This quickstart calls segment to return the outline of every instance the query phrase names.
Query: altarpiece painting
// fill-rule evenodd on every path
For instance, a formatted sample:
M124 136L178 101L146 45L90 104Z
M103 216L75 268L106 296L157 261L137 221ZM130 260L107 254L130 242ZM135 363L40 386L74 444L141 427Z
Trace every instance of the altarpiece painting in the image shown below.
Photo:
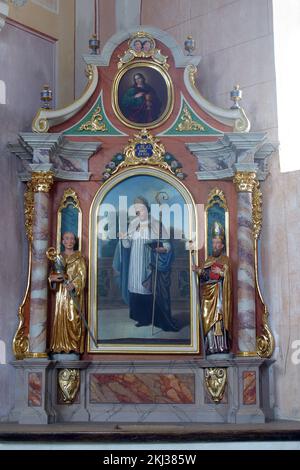
M98 341L97 347L89 342L90 352L178 352L196 352L199 347L199 317L197 287L197 280L191 270L191 260L189 241L195 239L197 223L195 205L191 196L182 183L161 170L145 168L128 170L110 180L100 190L94 200L91 211L90 235L91 239L90 262L90 295L89 302L91 326ZM127 238L120 239L122 223L127 233ZM149 211L145 217L143 206ZM156 251L159 246L162 252Z

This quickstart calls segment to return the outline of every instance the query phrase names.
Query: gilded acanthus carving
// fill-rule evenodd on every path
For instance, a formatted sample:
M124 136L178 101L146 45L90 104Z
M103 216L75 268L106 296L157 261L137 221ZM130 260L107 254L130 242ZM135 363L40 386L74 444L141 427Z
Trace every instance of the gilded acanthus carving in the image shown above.
M29 339L28 334L26 334L24 310L25 309L25 305L28 299L31 280L32 251L33 230L34 216L34 193L32 181L28 181L24 197L25 230L29 245L29 253L28 270L26 291L22 302L18 310L18 326L13 341L13 351L17 360L23 360L29 352Z
M275 345L274 337L272 333L268 324L268 320L269 314L267 309L265 305L265 311L263 317L263 321L262 319L263 325L262 333L261 335L257 337L257 352L260 357L269 358L271 357L274 351Z
M30 180L27 184L27 188L24 195L24 201L25 223L25 229L28 240L31 242L33 238L33 233L34 211L34 193L32 183Z
M262 222L262 193L260 189L260 186L259 181L256 180L253 189L252 205L253 215L253 232L254 238L256 241L259 237L261 232Z
M233 181L235 185L238 192L253 192L253 190L256 184L256 173L254 172L237 172L234 177Z
M205 380L206 386L212 400L216 403L220 403L223 398L227 381L227 368L206 368L204 374L205 372Z
M60 390L61 391L64 403L69 404L73 403L80 386L80 371L77 369L63 369L59 371L58 378L58 382Z
M101 113L101 108L97 107L91 118L86 122L80 126L80 131L86 131L95 132L99 131L101 132L105 132L107 131L107 127L105 123L101 121L103 121L103 116Z
M33 192L43 192L48 193L50 190L53 184L53 180L54 176L53 172L49 171L47 172L33 172L32 175L31 181L31 185Z
M13 339L13 352L17 360L21 360L25 358L29 352L30 347L28 334L26 334L25 321L24 310L26 302L28 298L31 280L32 251L31 243L30 241L29 246L28 276L27 285L25 295L21 305L19 306L18 313L18 318L19 322L18 325L17 330Z
M274 351L275 344L274 337L269 326L269 314L268 309L263 297L259 283L258 268L258 240L261 232L262 224L262 194L259 182L255 180L255 184L253 189L252 206L253 230L255 257L255 279L256 287L259 297L264 309L262 317L262 330L261 335L257 337L256 343L257 349L257 353L259 356L268 358L271 357Z
M188 106L184 106L182 114L180 118L181 121L176 128L177 132L194 131L203 131L205 130L203 126L199 123L193 120L192 116L187 107Z

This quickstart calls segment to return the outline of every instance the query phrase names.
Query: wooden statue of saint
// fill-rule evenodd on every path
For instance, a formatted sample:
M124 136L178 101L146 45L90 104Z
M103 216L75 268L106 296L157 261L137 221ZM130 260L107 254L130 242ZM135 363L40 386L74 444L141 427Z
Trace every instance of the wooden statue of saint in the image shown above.
M79 354L84 351L84 328L82 314L84 299L84 291L86 280L86 264L81 252L75 250L76 238L74 234L70 232L63 233L62 242L64 247L64 251L59 257L64 267L64 272L56 272L52 271L49 276L50 288L56 291L55 311L51 335L50 350L53 353L69 353L73 352Z
M212 232L212 256L208 256L204 263L199 266L193 266L193 270L198 274L200 281L201 314L203 325L203 330L206 354L212 354L229 353L231 346L232 308L232 272L229 257L224 254L225 240L224 228L218 222L214 222Z

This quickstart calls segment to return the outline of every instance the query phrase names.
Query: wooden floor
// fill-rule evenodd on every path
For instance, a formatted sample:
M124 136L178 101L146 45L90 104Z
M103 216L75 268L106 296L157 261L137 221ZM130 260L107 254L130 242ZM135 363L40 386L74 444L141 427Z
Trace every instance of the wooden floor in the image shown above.
M233 441L237 442L248 441L300 441L300 421L276 421L263 424L249 424L245 425L237 424L162 424L108 424L62 424L40 425L21 425L6 423L0 423L0 441L17 441L28 442L32 441L47 442L51 441L78 442L148 442L216 442Z

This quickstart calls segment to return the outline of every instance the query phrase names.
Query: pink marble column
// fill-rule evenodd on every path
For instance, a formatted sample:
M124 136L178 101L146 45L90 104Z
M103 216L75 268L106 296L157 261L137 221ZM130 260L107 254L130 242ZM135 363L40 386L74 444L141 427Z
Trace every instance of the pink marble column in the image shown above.
M32 186L34 193L34 215L33 230L32 253L32 270L31 281L30 304L30 328L29 332L30 344L30 351L29 356L34 357L47 357L46 350L47 305L48 279L48 263L46 253L49 246L49 220L48 216L49 204L49 192L53 182L53 174L50 172L37 172L32 174Z
M247 356L256 355L256 324L255 291L254 244L253 231L252 204L252 193L256 179L256 173L252 172L238 172L235 176L234 181L238 194L238 230L237 234L238 244L238 331L238 346L241 354Z

